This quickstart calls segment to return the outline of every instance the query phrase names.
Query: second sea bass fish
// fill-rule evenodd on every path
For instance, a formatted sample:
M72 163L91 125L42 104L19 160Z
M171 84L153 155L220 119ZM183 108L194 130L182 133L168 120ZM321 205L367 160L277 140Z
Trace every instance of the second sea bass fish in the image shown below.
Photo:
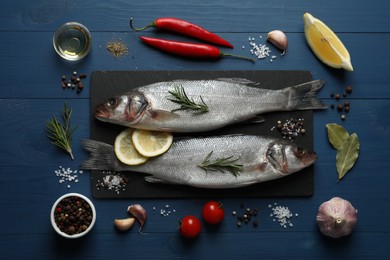
M166 82L160 82L140 87L124 94L110 99L96 106L95 117L99 120L134 128L172 132L202 132L217 129L232 124L245 121L267 112L317 109L323 109L327 107L315 96L324 83L321 79L278 90L272 90L255 87L256 83L245 79L231 78L228 79L206 80L177 80ZM174 93L178 93L180 97L174 96ZM181 105L190 105L190 107L184 107Z
M133 166L123 164L117 158L112 145L92 140L84 140L82 143L85 149L91 153L90 158L81 164L80 168L86 170L98 170L119 172L123 171L140 172L148 174L145 178L146 181L156 183L164 183L184 185L201 188L219 189L243 187L284 177L299 171L313 164L317 157L314 152L304 149L294 143L274 138L250 135L233 135L229 136L219 136L196 138L187 138L175 140L169 150L161 156L151 158L144 164Z

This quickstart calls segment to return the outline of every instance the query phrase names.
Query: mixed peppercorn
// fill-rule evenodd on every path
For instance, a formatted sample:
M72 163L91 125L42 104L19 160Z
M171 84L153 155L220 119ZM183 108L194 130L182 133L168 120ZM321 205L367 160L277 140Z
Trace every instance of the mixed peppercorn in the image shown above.
M83 199L77 196L71 196L63 199L57 204L54 214L55 223L61 231L69 235L73 235L81 233L87 230L91 223L93 218L92 210L89 204Z

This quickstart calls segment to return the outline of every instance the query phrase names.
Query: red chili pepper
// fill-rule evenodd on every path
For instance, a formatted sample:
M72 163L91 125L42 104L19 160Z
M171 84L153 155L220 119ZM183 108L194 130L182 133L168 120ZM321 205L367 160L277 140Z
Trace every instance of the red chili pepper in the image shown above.
M136 31L141 31L146 29L152 27L169 30L174 32L188 36L206 41L219 45L231 48L234 46L228 42L217 35L206 30L196 25L186 21L180 19L174 18L159 18L154 21L150 24L142 28L134 28L132 24L133 17L130 20L130 28Z
M210 45L185 42L168 40L163 39L140 36L139 38L144 42L149 45L165 52L185 57L201 59L217 59L221 58L225 56L230 56L238 58L245 59L250 61L255 62L255 59L250 58L236 55L232 54L228 54L221 51L216 47Z

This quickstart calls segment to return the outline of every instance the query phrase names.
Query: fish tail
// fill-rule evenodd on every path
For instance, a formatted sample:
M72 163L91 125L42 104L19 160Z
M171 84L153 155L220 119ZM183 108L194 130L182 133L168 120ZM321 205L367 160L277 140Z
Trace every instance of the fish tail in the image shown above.
M117 171L121 170L119 164L114 152L113 146L105 143L93 140L86 139L81 141L83 148L90 152L90 158L80 164L80 169L87 170L100 170Z
M316 80L308 82L302 84L284 89L288 95L288 108L295 110L323 109L327 108L326 104L322 103L322 102L317 96L318 92L323 86L325 82L322 80Z

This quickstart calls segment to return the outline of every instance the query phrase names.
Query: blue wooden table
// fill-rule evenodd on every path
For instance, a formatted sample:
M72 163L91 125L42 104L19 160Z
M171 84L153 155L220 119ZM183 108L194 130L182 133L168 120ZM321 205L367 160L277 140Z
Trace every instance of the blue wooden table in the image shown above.
M386 259L390 257L389 193L390 123L390 87L387 76L390 65L389 1L381 0L364 1L348 0L309 1L297 0L235 1L225 0L203 1L159 1L25 0L11 1L2 1L0 12L0 113L1 117L0 180L1 259L134 259L213 258L300 259ZM200 216L205 199L92 199L89 173L78 174L79 182L61 183L55 173L61 165L77 171L79 164L89 156L81 147L79 141L90 137L90 96L88 86L80 94L60 88L60 77L75 70L90 75L95 70L309 70L315 79L325 79L326 85L319 95L325 103L332 104L330 93L343 93L346 86L351 85L354 89L350 96L351 110L343 122L338 111L330 109L314 113L314 148L319 157L315 165L315 194L308 198L240 198L224 199L226 214L223 223L216 228L204 227L199 237L192 241L183 240L177 232L177 219L189 214ZM232 58L203 62L177 58L149 48L137 39L142 34L128 30L129 17L135 17L137 26L147 24L156 18L167 16L177 17L191 21L221 35L236 47L231 52L240 55L250 55L248 37L254 37L260 43L264 43L267 32L276 29L286 31L289 42L288 52L282 58L276 49L268 44L274 54L279 56L272 63L267 59L253 63ZM66 192L79 192L91 198L97 209L97 222L92 232L82 239L66 240L56 234L50 225L49 214L52 205L57 198ZM347 47L351 55L354 73L328 68L313 55L304 38L302 16L306 11L318 17L334 30ZM326 239L318 230L315 220L319 204L335 196L339 196L348 200L358 209L358 224L350 237L338 240ZM90 53L81 63L70 63L59 58L52 46L53 33L57 27L68 21L79 21L90 29L93 39L93 46ZM337 182L334 151L328 141L325 127L326 123L339 123L349 131L358 133L361 143L360 156L355 166L341 182ZM59 116L65 101L73 110L72 123L79 126L73 136L74 162L66 154L52 145L46 135L44 122L54 116ZM148 219L144 229L145 234L139 234L136 227L127 233L117 233L112 224L114 218L125 217L127 205L141 203L148 212ZM292 219L294 227L284 229L271 220L268 204L288 207L297 216ZM259 208L259 226L245 225L239 229L231 212L240 209L241 203L246 207ZM106 51L105 45L112 39L122 39L128 46L128 55L116 59ZM176 212L163 218L159 211L167 205ZM141 33L148 36L161 36L161 32L150 30ZM163 34L174 39L184 39L177 35Z

